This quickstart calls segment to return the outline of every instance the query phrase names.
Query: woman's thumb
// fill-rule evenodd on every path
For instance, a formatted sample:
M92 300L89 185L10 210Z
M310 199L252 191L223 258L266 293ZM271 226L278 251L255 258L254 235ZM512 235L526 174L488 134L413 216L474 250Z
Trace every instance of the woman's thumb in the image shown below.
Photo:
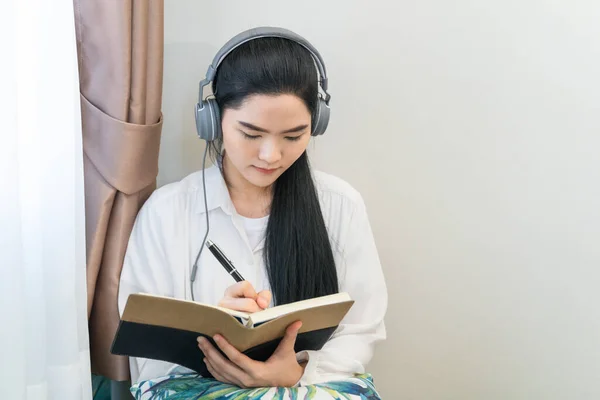
M302 321L298 321L288 327L284 336L278 347L277 351L293 351L298 332L302 325Z

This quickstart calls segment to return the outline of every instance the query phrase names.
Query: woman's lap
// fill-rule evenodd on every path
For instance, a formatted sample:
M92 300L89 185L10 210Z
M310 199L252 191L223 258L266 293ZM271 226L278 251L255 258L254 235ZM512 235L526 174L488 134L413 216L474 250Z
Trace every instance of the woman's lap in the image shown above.
M306 400L337 399L352 400L356 399L367 400L381 400L374 386L372 378L368 373L344 380L294 388L262 388L242 389L236 386L222 383L212 379L203 378L196 375L174 375L147 381L139 382L130 389L136 400L182 400L186 399L209 400L253 399L260 400Z

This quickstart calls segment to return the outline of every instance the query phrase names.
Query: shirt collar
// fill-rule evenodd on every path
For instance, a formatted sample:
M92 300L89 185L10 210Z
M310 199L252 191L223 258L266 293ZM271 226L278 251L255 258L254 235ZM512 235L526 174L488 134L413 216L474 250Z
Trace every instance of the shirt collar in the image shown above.
M205 169L206 193L208 211L220 208L228 215L233 217L233 223L239 231L243 230L240 219L235 217L238 215L232 201L219 164L217 164ZM199 178L197 184L197 189L196 214L205 214L204 200L204 196L202 184L202 171L199 171ZM265 241L264 237L253 251L261 251L264 247Z
M213 165L213 166L206 168L204 172L205 176L206 190L206 202L208 210L209 211L219 208L223 209L224 212L230 215L234 214L235 209L230 197L222 172L218 165ZM197 194L198 198L196 202L196 213L205 213L203 185L202 178L202 171L199 171L198 189Z

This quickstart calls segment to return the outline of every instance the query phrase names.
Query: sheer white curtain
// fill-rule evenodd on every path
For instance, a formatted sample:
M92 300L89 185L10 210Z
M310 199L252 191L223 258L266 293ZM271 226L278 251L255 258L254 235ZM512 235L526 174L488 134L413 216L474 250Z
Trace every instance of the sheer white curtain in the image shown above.
M85 271L85 238L82 148L76 44L72 0L5 0L0 3L0 120L0 266L0 399L59 399L63 400L92 399L87 326Z

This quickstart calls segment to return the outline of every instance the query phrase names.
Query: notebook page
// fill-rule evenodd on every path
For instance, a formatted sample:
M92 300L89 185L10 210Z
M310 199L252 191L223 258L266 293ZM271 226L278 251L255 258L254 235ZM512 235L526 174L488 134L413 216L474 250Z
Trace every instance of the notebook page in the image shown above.
M300 310L349 301L352 299L348 293L343 292L336 294L315 298L278 306L251 314L247 326L251 327L287 314Z

